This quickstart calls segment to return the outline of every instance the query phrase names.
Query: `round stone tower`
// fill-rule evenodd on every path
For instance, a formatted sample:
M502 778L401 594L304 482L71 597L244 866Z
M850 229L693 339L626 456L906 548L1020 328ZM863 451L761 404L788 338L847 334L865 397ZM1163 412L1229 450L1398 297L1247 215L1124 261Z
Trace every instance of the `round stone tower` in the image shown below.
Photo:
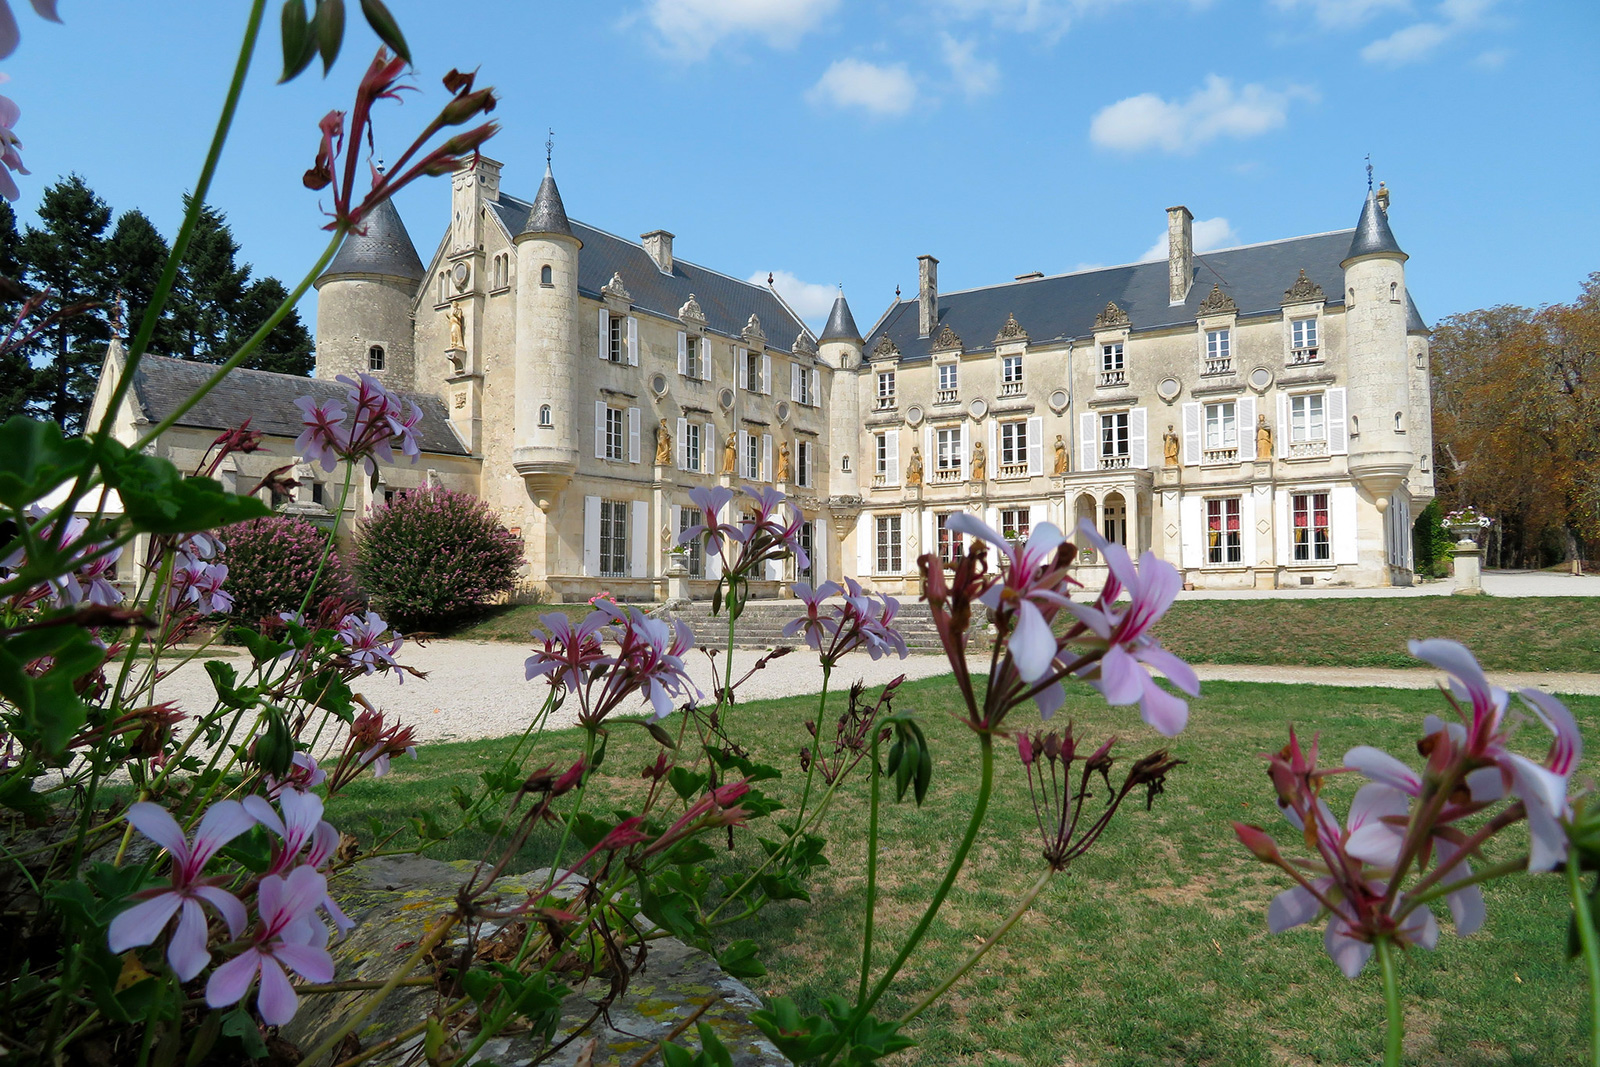
M858 471L866 459L859 453L861 446L860 432L859 369L861 364L863 340L842 291L837 297L819 341L819 357L834 369L830 399L829 455L834 468L829 474L828 483L834 496L859 496ZM843 459L850 456L850 467L844 470Z
M578 276L580 241L573 233L549 165L525 224L514 240L517 258L515 353L515 403L513 463L540 509L548 509L576 470L578 429L574 371L578 356Z
M369 373L391 388L415 389L415 363L413 305L426 270L392 201L384 200L365 218L362 231L348 234L327 269L314 282L317 298L315 375L320 378Z

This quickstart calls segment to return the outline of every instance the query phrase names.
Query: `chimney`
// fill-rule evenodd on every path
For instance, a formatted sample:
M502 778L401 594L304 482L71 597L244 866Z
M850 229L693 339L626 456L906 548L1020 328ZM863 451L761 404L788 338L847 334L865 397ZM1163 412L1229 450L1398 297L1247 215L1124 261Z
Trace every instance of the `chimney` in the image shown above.
M662 272L670 275L673 271L673 254L672 245L674 234L664 230L657 230L640 235L644 248Z
M926 338L930 336L937 321L938 312L937 269L938 260L930 255L918 256L919 267L919 337Z
M1193 239L1192 230L1193 216L1185 206L1168 207L1169 269L1169 301L1171 305L1177 305L1185 302L1192 282L1193 272Z

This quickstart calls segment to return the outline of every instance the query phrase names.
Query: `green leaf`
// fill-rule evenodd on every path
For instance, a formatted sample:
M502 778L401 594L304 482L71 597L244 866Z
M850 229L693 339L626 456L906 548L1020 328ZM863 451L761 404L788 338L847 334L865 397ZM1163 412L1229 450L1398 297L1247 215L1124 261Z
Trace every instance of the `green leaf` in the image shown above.
M19 769L0 781L0 807L18 812L30 823L48 818L53 808L48 798L31 790L35 778Z
M353 692L347 683L334 671L330 669L303 679L300 689L300 696L308 702L333 714L342 721L350 724L355 718Z
M661 1056L665 1067L695 1067L698 1058L681 1046L668 1043L661 1046Z
M130 451L115 442L108 442L107 449L112 453L104 467L107 485L119 492L126 515L138 531L161 534L177 534L201 531L272 514L258 498L231 494L211 478L184 476L168 460Z
M281 15L281 30L284 67L278 83L290 81L304 71L316 53L316 43L311 34L303 0L285 0Z
M709 775L704 773L696 773L682 766L672 768L668 776L669 783L680 798L686 802L700 795L709 780Z
M742 978L760 977L767 973L765 968L756 957L757 943L750 939L741 939L733 942L717 956L717 961L724 971L735 977Z
M718 853L702 841L695 839L682 841L671 850L670 859L673 864L688 865L704 863L714 858Z
M324 65L324 77L329 72L340 50L345 24L345 12L343 0L317 0L311 30L316 39Z
M397 55L408 63L412 62L411 54L398 24L386 6L379 0L361 0L362 11L368 23L380 39Z
M211 678L219 701L226 706L241 710L249 710L257 705L259 697L259 689L252 687L236 688L237 671L231 664L217 660L209 660L203 665Z
M91 463L93 447L88 440L81 438L64 438L58 425L17 415L0 425L0 455L6 458L0 468L0 503L20 510L76 475Z
M708 1067L734 1067L731 1055L708 1023L701 1021L697 1023L697 1031L700 1037L702 1046L701 1057Z
M89 632L76 627L60 626L22 632L0 642L0 695L12 704L15 710L10 729L25 749L37 746L52 760L63 758L67 744L87 720L90 709L76 692L76 683L104 662L104 652L94 641ZM52 668L37 678L26 671L29 664L46 656L52 657Z
M261 1034L260 1028L248 1012L243 1009L236 1008L225 1015L222 1021L222 1034L240 1040L247 1055L252 1059L258 1060L267 1058L268 1050Z
M239 640L251 654L253 663L258 664L274 660L292 647L286 643L273 640L250 628L235 625L230 628L231 636Z

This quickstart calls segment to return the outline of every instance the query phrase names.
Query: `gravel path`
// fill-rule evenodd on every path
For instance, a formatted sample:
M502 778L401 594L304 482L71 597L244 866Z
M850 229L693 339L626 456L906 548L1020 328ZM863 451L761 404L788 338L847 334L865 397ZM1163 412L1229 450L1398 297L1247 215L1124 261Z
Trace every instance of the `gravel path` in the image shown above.
M426 679L409 678L402 684L391 675L370 677L355 687L377 706L414 727L419 741L467 740L521 733L543 696L543 685L525 681L523 664L528 652L519 644L438 640L425 646L407 645L401 656L406 663L430 674ZM1424 689L1434 687L1442 675L1430 669L1380 669L1203 665L1196 668L1202 680L1214 680ZM812 653L799 651L771 663L740 688L741 699L750 700L816 693L822 677ZM858 678L878 686L903 673L912 680L948 673L948 662L941 656L915 655L905 660L878 660L859 655L846 659L834 673L835 689L841 693ZM1560 693L1600 695L1600 675L1544 673L1494 674L1493 681L1508 688L1533 686ZM177 699L188 708L209 706L213 696L209 679L198 663L192 663L162 684L158 699ZM704 692L712 689L712 672L705 656L697 654L691 659L691 676ZM735 676L747 672L761 656L755 651L735 651ZM551 725L571 725L574 713L563 708Z

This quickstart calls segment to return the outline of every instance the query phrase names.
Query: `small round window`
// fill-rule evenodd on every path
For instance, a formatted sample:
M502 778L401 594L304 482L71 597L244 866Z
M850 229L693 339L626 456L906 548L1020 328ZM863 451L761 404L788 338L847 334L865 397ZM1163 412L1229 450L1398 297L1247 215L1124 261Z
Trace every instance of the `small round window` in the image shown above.
M385 369L385 351L383 347L378 345L374 345L369 348L368 355L368 369L374 371L381 371Z

